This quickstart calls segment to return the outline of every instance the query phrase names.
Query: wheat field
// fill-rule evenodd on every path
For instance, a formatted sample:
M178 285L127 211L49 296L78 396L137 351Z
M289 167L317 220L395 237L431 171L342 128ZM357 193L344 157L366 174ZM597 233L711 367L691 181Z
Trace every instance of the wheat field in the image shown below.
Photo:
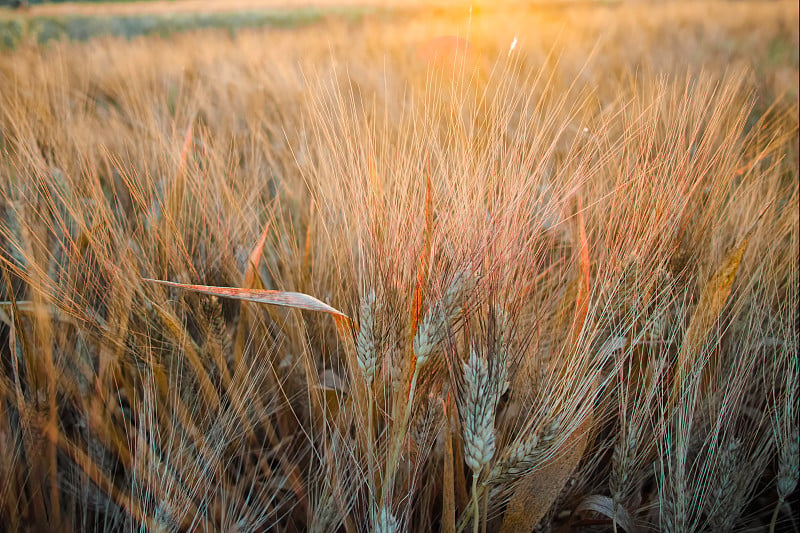
M335 17L301 28L190 32L172 36L21 44L0 57L0 531L503 531L798 531L798 353L798 247L800 240L798 116L798 3L776 2L671 2L436 10Z

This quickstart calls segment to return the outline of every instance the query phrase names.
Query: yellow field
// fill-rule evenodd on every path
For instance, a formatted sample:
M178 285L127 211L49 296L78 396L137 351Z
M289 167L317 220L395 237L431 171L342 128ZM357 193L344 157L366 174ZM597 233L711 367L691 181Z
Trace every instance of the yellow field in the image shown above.
M330 11L317 23L288 28L194 30L165 37L100 37L79 43L20 36L0 57L0 502L0 522L7 530L334 531L532 531L534 527L584 531L783 531L791 529L798 475L798 246L800 242L798 100L798 4L779 1L540 6L456 4L435 8ZM188 1L139 4L39 6L14 16L36 19L229 10L233 3ZM240 1L234 7L254 12L287 5L276 0Z
M419 0L404 1L396 0L228 0L155 0L143 2L118 2L85 4L61 3L29 6L28 12L32 15L60 15L83 14L127 14L211 11L230 11L281 8L294 9L302 7L328 7L361 6L394 7L413 6L421 7L425 6L468 7L469 3L462 0L435 0L431 2L423 2ZM473 2L473 6L480 7L486 2ZM510 4L509 0L505 0L505 4Z

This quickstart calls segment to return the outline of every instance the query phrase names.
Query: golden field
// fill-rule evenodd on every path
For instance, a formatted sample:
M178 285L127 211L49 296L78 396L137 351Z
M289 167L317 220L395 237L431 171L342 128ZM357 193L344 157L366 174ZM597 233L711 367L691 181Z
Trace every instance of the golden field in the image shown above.
M101 36L81 42L20 37L0 57L0 529L11 531L643 531L793 531L798 504L798 189L798 6L794 1L653 3L468 6L328 12L311 24L235 30L210 29L132 38Z

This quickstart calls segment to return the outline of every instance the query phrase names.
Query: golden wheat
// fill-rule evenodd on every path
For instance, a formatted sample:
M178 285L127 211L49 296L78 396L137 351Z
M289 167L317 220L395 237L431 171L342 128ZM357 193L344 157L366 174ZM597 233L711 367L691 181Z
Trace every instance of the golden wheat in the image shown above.
M467 9L347 21L333 17L314 27L225 34L206 30L172 37L22 45L0 57L0 521L9 530L463 531L505 531L557 527L691 531L789 528L798 476L797 430L798 174L798 5L781 1L532 8Z

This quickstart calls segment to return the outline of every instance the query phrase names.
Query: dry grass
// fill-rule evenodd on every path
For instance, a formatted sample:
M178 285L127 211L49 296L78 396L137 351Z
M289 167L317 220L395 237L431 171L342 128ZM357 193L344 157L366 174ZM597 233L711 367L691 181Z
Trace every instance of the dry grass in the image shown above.
M0 57L0 357L0 521L10 530L122 530L501 531L568 526L578 530L754 530L791 528L797 480L798 134L798 7L792 2L600 7L437 16L337 21L306 29L217 33L20 48ZM147 280L241 288L268 301L292 304L301 298L255 290L308 293L351 318L305 299L317 313L221 298ZM416 51L436 35L460 34L472 41L468 60L426 62Z

